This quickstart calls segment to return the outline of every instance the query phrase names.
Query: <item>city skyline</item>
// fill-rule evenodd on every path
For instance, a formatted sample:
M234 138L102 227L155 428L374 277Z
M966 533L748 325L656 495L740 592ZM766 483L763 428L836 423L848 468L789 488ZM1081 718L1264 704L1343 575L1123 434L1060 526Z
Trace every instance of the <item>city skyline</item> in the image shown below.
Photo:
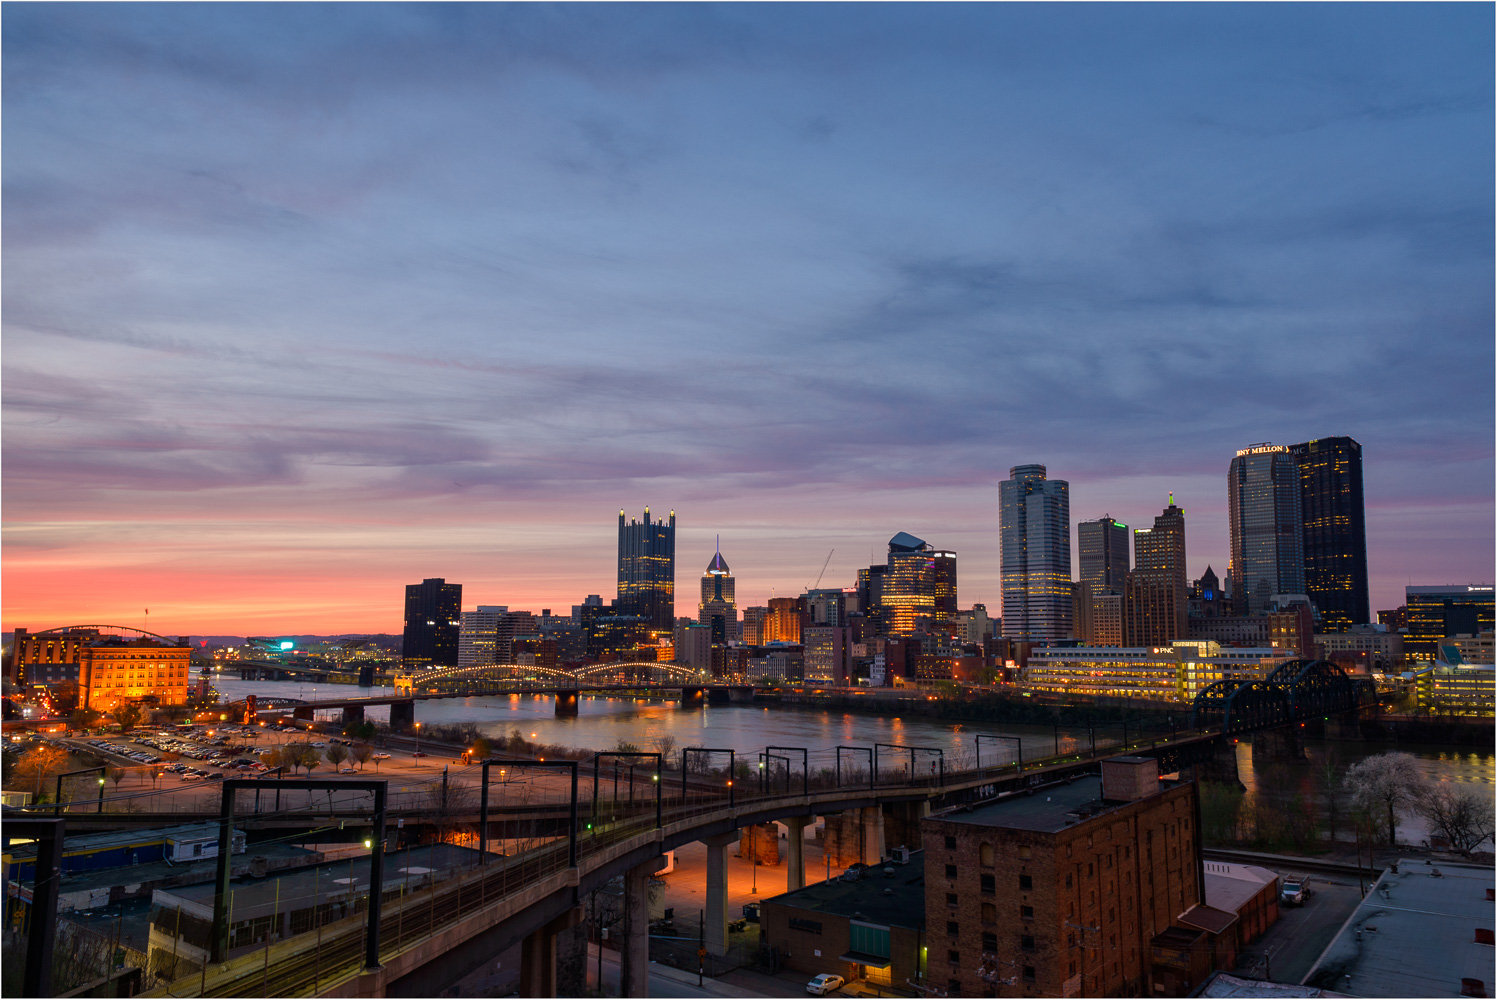
M1071 526L1106 515L1145 526L1173 494L1188 516L1188 577L1228 565L1226 470L1239 448L1346 435L1362 444L1371 611L1401 605L1404 585L1492 582L1492 9L1473 5L1300 7L1022 7L190 6L37 4L4 8L4 629L96 621L196 634L399 632L401 587L436 576L464 584L465 604L560 609L612 591L617 509L679 511L677 616L695 614L696 576L720 534L742 608L802 593L834 548L822 585L850 586L900 529L961 554L961 604L1000 608L998 490L1010 467L1037 462L1070 485Z

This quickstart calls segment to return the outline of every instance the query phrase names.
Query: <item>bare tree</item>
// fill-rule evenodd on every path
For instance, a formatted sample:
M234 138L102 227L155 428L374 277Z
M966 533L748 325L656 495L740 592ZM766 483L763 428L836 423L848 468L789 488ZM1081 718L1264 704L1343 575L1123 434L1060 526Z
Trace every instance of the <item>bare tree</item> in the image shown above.
M350 757L350 750L345 746L339 743L333 743L326 748L324 755L329 762L337 769Z
M666 734L658 737L653 741L655 749L661 756L661 770L670 769L674 766L674 757L676 752L677 740L675 736L670 734Z
M1422 783L1413 755L1400 752L1389 752L1365 758L1346 770L1345 782L1355 801L1370 808L1375 805L1386 809L1389 846L1396 844L1396 807L1416 799Z
M1314 768L1312 773L1315 782L1323 796L1326 804L1326 818L1329 837L1333 845L1336 840L1342 803L1344 795L1343 770L1338 754L1332 749Z
M359 765L361 772L367 763L372 757L374 752L373 748L367 743L361 743L351 747L351 756Z
M1454 849L1468 855L1494 834L1494 820L1492 810L1481 794L1474 789L1442 781L1429 783L1414 799L1412 807L1436 829L1444 835Z

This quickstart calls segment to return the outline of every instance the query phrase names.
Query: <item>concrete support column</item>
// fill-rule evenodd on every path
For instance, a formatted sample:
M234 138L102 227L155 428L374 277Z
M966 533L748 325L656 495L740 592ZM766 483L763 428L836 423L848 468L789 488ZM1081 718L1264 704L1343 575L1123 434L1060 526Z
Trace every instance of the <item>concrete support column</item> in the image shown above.
M787 825L788 855L787 891L794 891L806 885L804 855L804 829L816 821L814 816L785 817L782 821Z
M702 839L707 848L706 900L704 944L709 954L721 956L726 954L728 945L727 878L727 847L738 840L738 832L734 832Z
M879 864L884 858L885 854L883 809L880 805L861 809L864 832L862 860L864 864L873 865Z
M415 711L414 700L408 701L395 701L390 704L390 726L393 732L408 732L414 727L415 719Z
M310 721L314 719L314 709L306 706L296 706L293 711L293 718L300 720Z
M580 923L584 918L583 907L577 906L533 931L522 940L519 995L529 997L558 997L556 969L556 935Z
M346 726L364 722L364 708L360 705L354 706L345 706L342 710L342 723Z
M569 717L578 715L578 696L576 692L557 692L555 696L555 715L559 717Z
M649 877L663 866L664 858L657 856L628 870L624 876L624 915L622 940L620 949L621 993L623 997L648 997L649 933ZM522 988L521 995L527 995Z

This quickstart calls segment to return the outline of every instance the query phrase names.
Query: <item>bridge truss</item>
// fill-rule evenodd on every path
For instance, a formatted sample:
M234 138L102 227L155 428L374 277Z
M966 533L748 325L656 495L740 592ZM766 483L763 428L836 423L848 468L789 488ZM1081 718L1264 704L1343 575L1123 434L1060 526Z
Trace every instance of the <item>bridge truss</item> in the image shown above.
M1192 729L1214 729L1227 734L1275 726L1319 715L1324 716L1358 709L1375 700L1375 691L1370 679L1351 677L1340 665L1323 660L1296 659L1287 661L1262 680L1221 680L1198 692L1193 704Z

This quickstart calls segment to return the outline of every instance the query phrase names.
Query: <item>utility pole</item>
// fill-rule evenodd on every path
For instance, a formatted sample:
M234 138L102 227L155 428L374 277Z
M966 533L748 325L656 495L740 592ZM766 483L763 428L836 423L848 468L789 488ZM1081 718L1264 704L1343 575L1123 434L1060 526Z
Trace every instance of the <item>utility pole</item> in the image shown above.
M1081 925L1070 921L1064 921L1064 927L1082 931L1082 950L1079 968L1079 978L1078 996L1086 996L1085 985L1085 967L1087 958L1086 935L1087 931L1100 933L1100 926Z

